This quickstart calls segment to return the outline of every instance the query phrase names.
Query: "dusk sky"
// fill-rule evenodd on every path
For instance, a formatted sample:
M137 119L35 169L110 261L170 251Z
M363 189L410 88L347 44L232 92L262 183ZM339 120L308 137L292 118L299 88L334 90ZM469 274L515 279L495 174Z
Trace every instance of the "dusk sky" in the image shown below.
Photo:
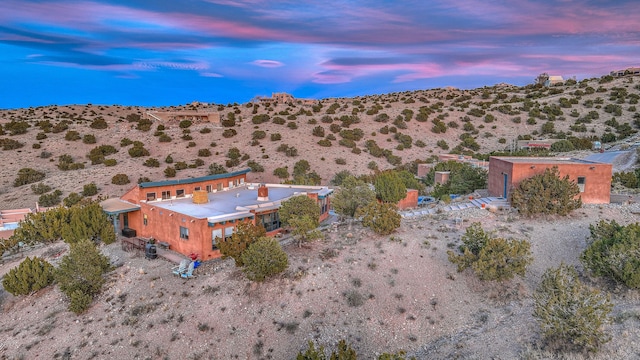
M257 95L269 96L273 92L288 92L299 98L345 97L451 86L467 89L504 82L516 85L527 85L541 72L580 79L601 76L612 70L640 65L640 1L636 0L515 0L503 1L475 0L371 1L155 0L34 1L28 0L1 0L0 5L0 109L59 104L179 105L197 101L221 104L246 102Z

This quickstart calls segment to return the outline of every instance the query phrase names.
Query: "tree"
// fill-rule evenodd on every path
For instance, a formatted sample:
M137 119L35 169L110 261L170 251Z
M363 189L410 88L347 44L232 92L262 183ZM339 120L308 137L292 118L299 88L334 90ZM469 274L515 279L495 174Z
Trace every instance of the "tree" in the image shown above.
M216 163L212 163L209 167L209 175L225 174L228 171L221 165Z
M583 284L579 279L577 273L573 267L562 264L557 268L548 269L543 275L542 281L534 294L534 310L533 315L537 320L543 335L551 346L558 349L595 351L603 344L610 340L610 336L605 333L602 326L610 321L610 313L613 307L608 294L604 294Z
M533 260L530 249L530 244L527 240L506 239L493 237L493 233L487 233L482 228L480 223L474 223L467 228L462 238L463 245L459 246L459 251L463 254L457 254L452 251L447 252L449 261L457 265L457 269L459 272L469 267L473 269L476 275L482 280L502 281L511 279L516 275L524 276L527 267Z
M292 228L292 232L298 240L298 245L301 246L302 242L316 239L321 237L321 233L316 230L319 225L320 208L315 200L305 195L301 195L292 197L282 203L278 213L283 226L288 226Z
M436 164L427 175L425 180L428 185L433 185L436 171L450 171L449 180L444 184L436 184L434 189L431 195L438 198L443 195L456 194L468 194L478 189L486 188L488 175L487 171L481 168L472 166L471 164L454 161L447 161Z
M22 295L28 295L52 284L54 280L54 267L44 259L38 257L30 258L28 257L16 267L10 270L4 277L2 283L4 289L15 296Z
M111 268L108 257L102 255L91 240L81 240L71 245L70 253L63 257L58 268L55 273L55 278L59 285L61 290L70 299L69 310L79 314L85 311L90 304L94 296L100 292L105 281L104 276Z
M344 180L348 177L354 175L348 170L341 170L341 171L335 174L331 181L330 181L332 185L337 186L342 186Z
M636 223L622 226L613 220L609 222L602 220L594 226L590 224L590 234L589 245L584 251L581 256L581 260L585 267L597 276L602 276L610 278L617 282L620 282L631 288L640 288L640 260L637 255L640 250L640 224Z
M386 203L396 203L403 199L407 196L406 187L400 176L394 171L386 171L377 175L374 181L376 195L379 200Z
M96 184L92 182L93 183L86 184L83 186L83 190L81 194L81 195L86 197L95 195L97 194L99 189L97 188Z
M262 237L252 244L243 252L241 257L244 264L243 271L249 280L259 282L261 282L274 275L283 272L288 266L288 257L276 239L267 237Z
M530 178L524 180L516 187L512 193L511 203L522 215L530 217L539 214L549 215L554 214L565 216L575 209L580 208L582 203L580 198L574 198L580 194L580 190L578 186L575 182L570 181L568 175L561 179L557 167L545 169L544 173L536 175Z
M215 238L217 246L220 250L223 259L230 257L233 258L237 267L242 267L244 264L242 260L242 254L248 247L259 239L266 236L266 229L262 226L256 226L250 223L241 222L237 227L236 230L231 237L226 239L219 238Z
M26 244L30 244L38 242L54 242L62 239L62 232L64 227L68 224L70 216L71 210L64 207L56 207L43 212L33 213L29 214L21 221L11 237L16 242L22 242Z
M17 187L28 184L33 183L39 182L45 178L45 173L36 170L31 168L23 168L18 171L18 175L14 182L13 187Z
M356 217L362 217L362 225L371 228L376 234L387 235L393 233L396 229L400 227L401 217L397 210L396 205L391 203L381 203L374 201L367 205L358 209L356 213Z
M67 197L63 199L63 203L65 207L70 207L78 203L83 199L82 195L78 194L79 193L71 192Z
M376 200L376 194L366 183L348 174L341 182L341 187L334 194L332 198L332 205L337 214L351 218L354 217L358 208L365 206Z
M113 176L112 179L111 183L117 185L124 185L130 183L130 181L128 175L120 173Z
M94 241L101 241L108 245L116 241L116 237L113 226L106 215L103 211L99 203L95 202L91 202L87 204L76 205L71 210L68 224L62 228L62 234L65 241L71 244L86 239Z
M342 338L337 345L337 351L333 351L329 357L327 357L324 347L320 345L316 350L314 343L311 341L308 342L308 349L304 352L299 352L295 360L357 360L357 354L353 348Z

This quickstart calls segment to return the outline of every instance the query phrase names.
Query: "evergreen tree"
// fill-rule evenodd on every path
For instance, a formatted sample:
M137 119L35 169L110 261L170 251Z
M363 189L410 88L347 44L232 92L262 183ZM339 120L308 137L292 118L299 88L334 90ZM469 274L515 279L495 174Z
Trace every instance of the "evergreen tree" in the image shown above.
M256 242L260 238L266 236L266 229L262 226L256 226L250 223L239 223L236 230L231 237L226 239L216 238L216 243L222 255L223 259L230 257L233 258L237 267L242 267L244 264L242 260L242 254L250 245Z
M299 247L305 241L312 240L321 237L321 233L316 230L319 225L320 208L316 201L304 195L295 196L281 203L279 211L279 216L283 226L288 226L292 228L293 235L297 237Z
M83 239L87 239L95 241L99 240L107 244L115 242L116 238L113 226L97 201L86 204L77 205L72 208L68 225L64 226L62 231L65 241L69 243L73 243Z
M332 197L332 205L337 214L351 218L355 216L357 209L367 205L375 200L376 196L375 192L371 189L368 184L350 175L341 181L341 187L336 191Z
M242 254L242 261L244 265L243 271L249 280L259 282L261 282L274 275L283 272L288 266L288 257L276 239L267 237L262 237L248 247Z
M379 200L386 203L392 203L394 204L405 198L407 194L406 187L401 177L394 171L386 171L377 175L374 181L376 195Z
M14 295L28 295L52 284L54 280L54 267L44 259L37 257L32 258L26 257L17 267L10 270L4 277L2 283L5 290Z
M565 216L575 209L580 208L582 204L581 199L575 197L580 194L580 190L578 186L575 182L570 181L568 175L561 179L557 167L553 167L552 169L546 168L543 174L539 174L524 180L515 188L511 195L512 197L511 202L513 206L517 208L519 212L525 216L533 216L539 214L551 215L554 214Z
M362 217L362 225L371 228L376 234L387 235L393 233L396 229L400 227L401 221L401 217L397 210L396 204L388 203L381 203L374 201L363 207L359 208L356 213L356 217Z

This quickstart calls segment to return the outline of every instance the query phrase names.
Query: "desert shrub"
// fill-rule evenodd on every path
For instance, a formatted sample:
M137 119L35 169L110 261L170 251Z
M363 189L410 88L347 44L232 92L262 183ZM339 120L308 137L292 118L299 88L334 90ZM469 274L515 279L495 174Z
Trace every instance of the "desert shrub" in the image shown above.
M227 171L224 166L221 165L216 163L212 163L209 167L209 175L223 174L227 173Z
M609 296L587 286L580 281L577 273L573 267L562 264L557 268L548 269L543 275L541 283L534 293L534 310L533 314L549 347L555 350L563 350L595 352L603 344L610 340L610 336L605 333L602 326L610 322L610 313L613 307Z
M520 213L525 216L532 216L540 214L549 215L554 214L564 216L568 214L575 209L580 208L582 203L580 198L576 199L574 198L581 193L578 185L574 182L570 181L568 175L561 179L558 174L558 168L555 167L551 169L547 168L545 172L524 180L512 191L512 205L517 208Z
M96 117L92 122L90 125L91 128L96 129L104 129L108 128L108 125L104 118L100 117Z
M362 218L362 225L369 228L378 234L385 235L393 233L396 229L400 227L401 220L401 216L397 211L396 205L392 203L381 203L374 201L363 207L359 207L355 216Z
M342 158L336 158L335 161L336 164L341 165L346 165L346 159Z
M277 176L278 178L283 179L289 178L290 175L288 171L287 167L279 167L281 168L277 168L273 171L273 175Z
M133 142L131 139L124 137L126 138L121 139L120 144L121 147L125 147L134 143Z
M215 239L217 247L219 248L223 259L230 257L234 259L235 265L239 267L245 266L241 256L247 248L262 238L266 236L266 231L264 227L254 225L250 223L243 222L237 225L236 230L231 237L227 237L226 239L218 238Z
M295 360L357 360L357 354L355 350L342 338L337 345L337 350L332 352L329 356L326 355L324 347L320 346L320 347L316 349L313 342L309 341L307 349L303 352L299 352ZM399 360L401 359L389 358L387 359L392 360Z
M16 140L12 139L4 138L0 138L0 146L1 146L3 150L12 150L21 148L25 145L22 143Z
M140 119L138 122L137 126L136 124L136 129L142 131L148 131L151 129L152 121L149 119Z
M55 273L55 278L59 285L62 292L66 295L70 302L68 309L78 314L84 312L89 306L94 296L100 292L105 281L104 274L111 270L109 259L100 252L91 240L81 240L71 245L70 253L62 258L59 266Z
M39 195L44 194L52 190L51 186L47 185L43 183L37 183L39 184L35 184L31 185L31 188L34 194Z
M63 131L67 130L68 128L69 121L65 120L64 120L62 121L61 121L52 127L51 131L54 133L60 133Z
M277 116L273 118L272 122L275 124L279 125L283 125L287 122L286 121L284 118Z
M581 256L581 261L593 275L607 277L617 282L622 283L631 288L640 288L640 261L636 255L640 250L640 224L636 223L625 226L620 225L613 220L609 222L602 220L595 225L590 225L590 238L588 241L589 245L584 251Z
M274 133L270 134L270 140L273 141L278 141L282 139L282 137L280 133Z
M83 190L81 193L82 195L86 197L96 195L98 192L98 188L95 183L91 182L93 183L86 184L83 186Z
M332 144L330 140L326 139L322 139L317 142L317 144L323 147L328 147L332 146Z
M523 276L527 267L533 260L530 249L530 242L523 240L496 238L490 233L486 233L482 228L480 223L473 223L466 231L462 238L463 245L461 245L459 249L462 254L457 254L452 251L447 251L449 261L457 265L458 271L462 271L468 267L472 268L477 276L482 280L490 280L501 281L511 279L516 275Z
M238 132L234 129L225 129L222 134L222 136L226 138L230 138L236 135L237 133Z
M46 194L40 195L39 199L38 197L38 202L40 206L47 207L52 207L59 204L61 201L60 196L62 195L62 191L58 190L54 190L56 191Z
M17 177L14 181L13 186L16 187L41 181L46 177L45 173L36 170L31 168L23 168L18 171Z
M103 163L106 156L117 153L118 150L114 147L110 145L101 145L94 148L89 152L88 157L91 161L93 165Z
M63 199L63 203L65 207L70 207L78 203L82 200L82 196L78 193L72 192L67 197Z
M370 186L363 181L357 179L347 170L343 170L335 175L331 182L332 184L340 187L332 197L332 205L337 214L351 218L355 217L357 210L375 201L375 192L368 187Z
M32 144L32 148L35 149L39 149L41 148L41 144L37 143L33 143L35 144Z
M176 175L176 169L174 168L175 167L169 166L165 168L164 173L165 177L175 177Z
M181 122L180 120L179 126L181 129L185 129L189 128L192 124L192 121L188 120L182 120Z
M396 171L386 171L377 175L374 181L376 196L380 201L394 204L403 199L407 196L406 187L402 179Z
M129 179L128 175L120 173L121 174L117 174L112 177L111 183L117 185L124 185L130 183L130 179Z
M11 136L16 135L25 134L30 126L26 121L21 121L11 120L10 122L5 124L4 127L4 131L8 131Z
M202 134L207 134L212 132L211 128L205 127L203 128L199 131Z
M54 267L45 260L39 257L33 257L33 259L26 257L18 266L10 270L3 278L2 283L5 290L15 296L22 295L28 295L52 284L54 280Z
M65 134L65 140L69 141L73 141L80 140L81 138L80 134L77 131L71 130Z
M165 159L165 163L170 164L174 162L174 161L171 155L169 153Z
M36 136L36 140L42 140L47 139L47 135L43 132L39 132Z
M117 160L113 159L105 159L103 162L103 164L107 167L112 167L117 165Z
M176 171L177 170L183 170L188 168L188 164L187 163L183 161L178 161L174 166Z
M554 152L564 152L573 151L574 149L573 143L570 141L565 139L553 143L551 146L550 150Z
M128 152L130 156L134 158L139 157L149 156L150 154L148 150L141 144L139 145L135 143L134 142L134 146L129 149Z
M94 135L90 134L87 134L83 136L82 140L84 144L95 144L96 142L96 138Z
M325 129L321 126L315 126L312 131L312 135L319 137L324 137L325 135Z
M136 122L140 121L141 117L139 114L131 113L132 114L128 114L125 118L128 122Z
M243 271L249 280L259 282L261 282L272 276L282 272L288 267L288 258L286 253L281 247L278 241L274 238L262 237L252 244L242 253L241 258L244 265Z
M84 169L84 164L80 163L75 163L73 159L70 155L66 154L62 154L64 155L59 156L59 161L57 166L59 170L66 171L71 170Z
M161 142L171 142L173 140L170 136L165 133L163 133L158 137L158 141Z
M159 167L160 165L160 163L158 159L154 158L148 158L143 164L144 166L151 167Z
M442 149L444 150L448 150L449 148L449 146L446 141L441 139L442 140L438 140L436 145Z
M252 121L252 123L258 125L270 121L270 118L268 114L261 114L253 116Z
M252 172L264 172L264 167L260 164L257 162L253 160L251 160L247 162L247 166L251 169Z
M252 139L255 140L264 139L266 136L266 132L261 130L257 130L252 133Z
M211 151L209 149L205 148L198 150L198 156L201 157L208 157L212 155Z

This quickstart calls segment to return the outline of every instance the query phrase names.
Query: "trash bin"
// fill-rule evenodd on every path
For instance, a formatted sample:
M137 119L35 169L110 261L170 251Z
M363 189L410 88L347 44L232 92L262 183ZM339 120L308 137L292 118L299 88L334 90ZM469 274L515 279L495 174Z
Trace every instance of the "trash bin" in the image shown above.
M145 258L151 260L156 259L157 257L157 252L156 245L152 243L147 243L145 246Z

